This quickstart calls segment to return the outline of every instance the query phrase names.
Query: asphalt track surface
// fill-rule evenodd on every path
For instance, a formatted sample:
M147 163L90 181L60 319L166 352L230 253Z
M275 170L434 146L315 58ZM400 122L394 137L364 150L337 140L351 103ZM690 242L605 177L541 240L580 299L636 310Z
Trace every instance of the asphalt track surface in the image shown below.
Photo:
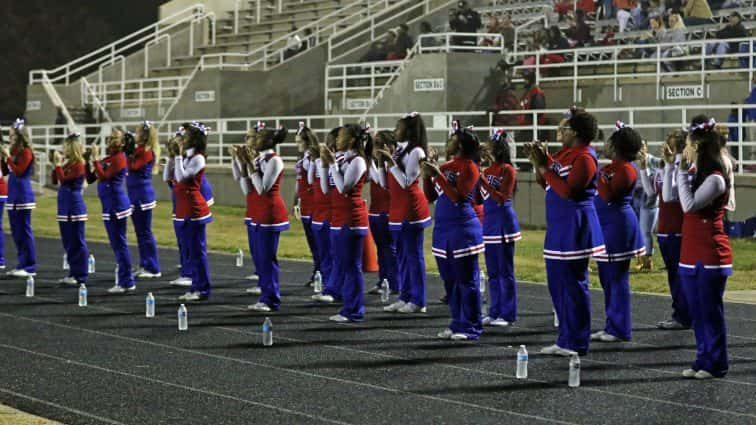
M554 341L550 301L545 285L519 284L520 321L510 329L488 328L480 341L463 343L437 340L434 335L448 325L448 307L437 302L442 287L437 277L429 276L429 313L407 316L381 312L379 296L368 296L366 321L359 324L333 324L327 320L339 307L310 302L311 289L302 287L308 272L308 263L282 262L283 310L269 314L274 324L275 346L262 347L260 329L265 315L246 311L254 299L243 291L251 284L243 279L251 268L235 268L233 256L210 255L214 292L211 301L189 306L189 332L177 332L177 296L184 292L165 283L176 275L172 269L161 281L139 282L136 295L111 296L104 292L112 283L113 255L105 244L91 244L99 271L89 285L89 307L77 307L77 289L58 286L54 281L61 276L62 249L58 240L37 239L40 268L34 298L25 298L22 280L0 280L0 402L34 414L70 424L526 424L555 423L756 424L756 305L726 304L732 370L725 379L700 382L679 378L696 353L692 331L657 331L652 325L668 315L668 297L637 295L633 297L634 335L632 343L593 344L590 353L582 359L582 387L568 388L568 359L537 355L538 349ZM529 380L514 379L516 349L522 343L530 350ZM600 329L604 318L602 293L593 292L594 330ZM149 290L156 295L158 318L144 318L144 296ZM177 263L176 251L161 250L161 262L167 270ZM11 240L5 242L9 265L15 256ZM368 275L365 283L374 284L375 275Z

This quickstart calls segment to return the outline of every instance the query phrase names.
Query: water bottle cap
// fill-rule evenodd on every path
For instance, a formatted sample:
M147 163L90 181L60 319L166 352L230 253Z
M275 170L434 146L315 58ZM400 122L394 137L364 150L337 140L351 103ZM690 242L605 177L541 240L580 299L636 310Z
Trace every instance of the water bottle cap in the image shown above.
M153 296L152 292L148 292L148 297L152 297Z
M524 345L520 345L520 349L521 348L525 349L527 347Z

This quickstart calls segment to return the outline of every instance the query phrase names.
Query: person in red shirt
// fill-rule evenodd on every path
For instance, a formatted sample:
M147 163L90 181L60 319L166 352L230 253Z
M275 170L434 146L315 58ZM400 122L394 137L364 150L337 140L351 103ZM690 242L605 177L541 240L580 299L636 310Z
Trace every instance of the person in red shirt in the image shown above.
M691 367L683 371L683 378L707 379L726 376L729 368L727 349L727 334L723 298L727 277L732 274L732 252L723 221L731 183L726 173L714 119L700 114L692 119L686 144L676 176L678 195L683 213L682 240L679 268L680 279L688 305L697 345L697 356Z

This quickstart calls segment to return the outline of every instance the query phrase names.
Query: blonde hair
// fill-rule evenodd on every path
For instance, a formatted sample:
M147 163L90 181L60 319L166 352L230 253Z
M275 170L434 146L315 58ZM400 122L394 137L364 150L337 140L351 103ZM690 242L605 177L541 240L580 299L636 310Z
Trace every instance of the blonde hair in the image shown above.
M84 162L84 148L78 137L69 137L64 140L62 149L64 157L66 157L70 163Z
M139 136L137 143L141 143L143 139L144 141L145 150L152 150L154 157L154 162L152 170L152 174L155 175L159 173L159 162L161 150L161 147L159 142L157 129L151 125L146 129L142 126L138 127L137 131ZM147 132L145 138L145 131Z
M669 19L669 28L672 29L685 29L686 27L681 16L678 14L670 14ZM675 18L675 23L671 22L673 17Z

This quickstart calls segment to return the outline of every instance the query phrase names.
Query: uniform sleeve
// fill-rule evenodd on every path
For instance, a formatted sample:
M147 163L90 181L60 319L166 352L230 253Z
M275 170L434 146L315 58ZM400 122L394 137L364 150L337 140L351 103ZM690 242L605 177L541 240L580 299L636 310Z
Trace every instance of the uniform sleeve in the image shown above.
M384 189L388 188L387 187L386 176L384 169L380 169L376 166L375 161L371 161L370 166L369 173L371 181L375 183L380 184L378 185Z
M426 157L424 151L419 147L414 149L408 154L406 159L407 161L406 165L403 170L397 165L391 168L390 170L401 187L405 189L415 182L419 177L421 173L420 161Z
M241 179L242 175L241 170L242 170L242 166L239 161L238 158L232 158L231 163L232 175L235 181L239 181Z
M251 175L251 180L256 191L260 194L266 193L271 189L282 172L283 172L284 168L283 160L279 156L274 156L269 160L265 166L265 172L263 173L258 170L258 172Z
M62 167L58 166L54 169L53 176L53 184L63 184L70 183L81 177L85 175L85 168L83 163L77 162L68 168L67 173Z
M635 182L636 178L633 170L632 172L625 166L617 169L611 176L603 173L600 173L598 184L598 192L600 197L607 203L614 202L620 199L631 190Z
M165 166L163 170L163 181L169 183L173 181L174 171L174 159L172 158L168 158L168 159Z
M481 186L486 189L490 196L498 203L502 203L512 198L516 180L516 172L513 167L506 167L502 169L501 176L502 180L499 189L494 188L488 181L484 175L481 176L480 181Z
M109 166L106 168L103 167L101 161L94 161L94 172L98 179L103 180L110 180L114 178L117 174L127 166L125 156L121 154L111 156Z
M656 187L652 179L652 170L649 168L644 169L646 170L640 169L640 178L643 189L647 197L653 197L657 195Z
M320 166L321 162L316 162L316 166L319 177L320 186L322 194L328 194L329 190L329 169L324 167Z
M367 170L366 162L363 158L357 157L348 164L343 174L336 163L330 166L330 170L333 176L336 187L339 193L343 194L351 191L365 173Z
M455 184L450 183L446 178L444 174L440 174L433 179L442 189L445 195L451 200L456 203L462 202L466 199L467 195L473 191L480 177L480 173L477 167L473 164L470 166L466 167L457 177Z
M675 177L676 168L679 166L675 165L680 162L676 160L676 164L669 164L665 164L663 175L662 192L662 200L665 202L669 202L678 201L679 199L677 184Z
M9 171L20 177L26 172L28 168L31 164L33 160L33 154L31 148L24 148L22 151L8 158L7 164Z
M174 173L176 181L185 181L193 178L205 168L206 162L203 155L194 155L193 157L187 160L181 156L176 156L175 158Z
M154 154L152 150L140 150L138 154L135 153L133 159L129 160L128 167L129 171L137 171L142 169L148 164L154 160Z
M567 199L577 198L590 183L597 171L597 168L593 158L588 155L580 155L575 161L571 170L566 180L559 177L552 169L548 168L543 175L546 182L560 197Z
M317 170L316 161L310 161L308 165L307 174L308 185L312 185L313 184L318 171Z
M680 201L683 213L694 212L703 208L709 205L719 197L726 193L727 189L725 180L723 176L719 174L708 175L694 193L692 190L691 183L688 177L688 173L679 169L676 178Z
M423 178L422 183L424 193L427 201L431 203L435 202L438 196L433 182L431 178Z

